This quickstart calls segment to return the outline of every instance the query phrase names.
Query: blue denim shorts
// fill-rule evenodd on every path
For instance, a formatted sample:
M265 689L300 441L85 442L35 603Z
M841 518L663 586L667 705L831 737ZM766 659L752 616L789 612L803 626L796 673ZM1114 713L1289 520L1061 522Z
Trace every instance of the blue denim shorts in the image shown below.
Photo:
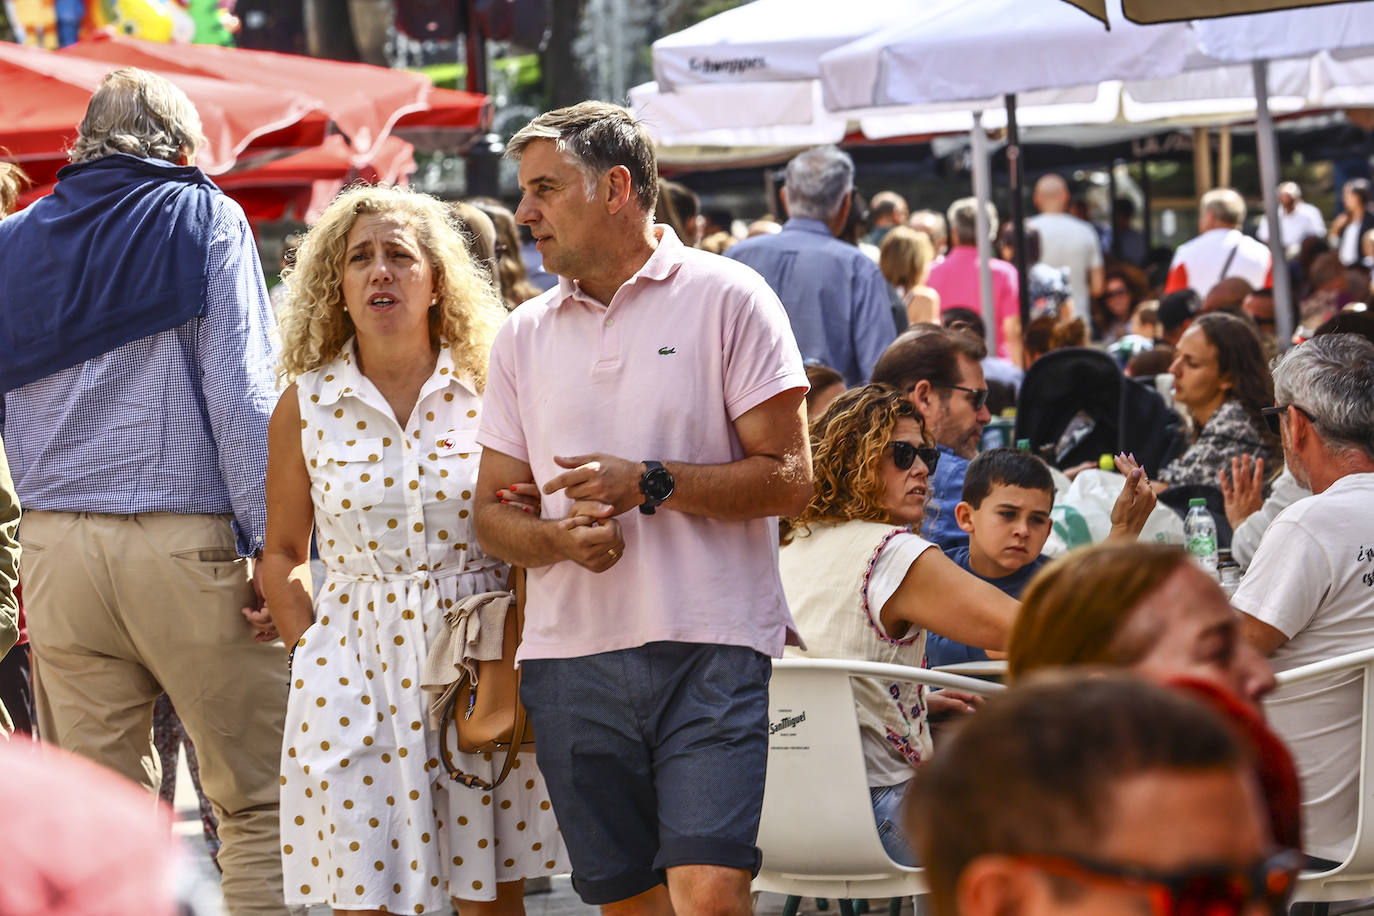
M536 735L536 753L572 863L574 888L586 904L605 904L627 899L664 883L667 868L683 865L716 865L757 873L761 856L756 846L767 758L767 706L771 659L747 647L658 642L634 648L575 658L523 661L521 694Z

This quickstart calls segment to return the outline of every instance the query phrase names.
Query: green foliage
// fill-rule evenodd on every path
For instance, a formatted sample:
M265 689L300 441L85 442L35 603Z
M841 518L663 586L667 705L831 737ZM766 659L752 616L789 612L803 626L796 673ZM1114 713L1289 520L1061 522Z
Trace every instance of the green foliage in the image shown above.
M740 6L744 0L699 0L689 5L689 16L688 25L694 24L723 12Z
M509 80L513 89L539 91L541 79L538 55L532 53L490 59L489 64L491 75L499 74ZM465 89L466 65L462 63L444 63L417 68L417 72L423 73L439 88Z

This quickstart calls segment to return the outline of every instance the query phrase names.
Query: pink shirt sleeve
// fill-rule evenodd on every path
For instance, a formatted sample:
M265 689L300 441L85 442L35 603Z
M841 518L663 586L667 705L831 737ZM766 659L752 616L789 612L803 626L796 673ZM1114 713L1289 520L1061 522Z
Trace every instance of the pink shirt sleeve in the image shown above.
M762 288L757 288L740 303L724 336L724 390L728 415L732 421L756 406L787 390L808 387L802 360L785 311L774 293L761 283Z
M507 321L495 338L490 356L487 384L484 391L478 439L479 444L528 463L530 459L526 440L520 420L518 394L515 384L516 370L516 350L512 322Z

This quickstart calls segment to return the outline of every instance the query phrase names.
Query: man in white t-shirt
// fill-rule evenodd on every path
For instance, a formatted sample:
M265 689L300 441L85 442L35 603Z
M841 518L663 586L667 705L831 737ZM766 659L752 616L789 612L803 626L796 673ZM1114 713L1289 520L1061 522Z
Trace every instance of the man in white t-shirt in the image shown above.
M1273 371L1277 406L1268 410L1278 421L1287 465L1297 482L1314 493L1281 511L1266 531L1232 603L1242 612L1244 638L1271 660L1277 672L1374 646L1374 395L1374 344L1358 334L1334 334L1314 338L1288 352ZM1344 673L1277 690L1266 702L1270 722L1294 752L1302 784L1305 852L1338 862L1349 852L1356 825L1363 689L1358 673Z
M1241 277L1255 289L1272 288L1271 255L1266 245L1243 234L1238 227L1244 222L1246 210L1244 200L1238 192L1228 188L1218 188L1204 194L1201 199L1199 214L1199 235L1176 250L1165 285L1166 294L1190 287L1204 298L1218 282L1229 277Z
M1315 206L1303 200L1300 186L1295 182L1283 182L1278 188L1280 235L1282 246L1289 257L1295 256L1303 240L1309 237L1325 237L1326 225L1320 210ZM1269 227L1267 218L1261 218L1256 234L1259 241L1268 243L1269 238Z
M1040 214L1027 220L1027 225L1039 231L1041 247L1041 262L1056 268L1068 268L1074 312L1082 317L1090 314L1091 298L1101 294L1104 286L1104 270L1100 239L1092 225L1067 213L1070 197L1068 186L1061 176L1052 173L1041 177L1036 183L1033 199Z

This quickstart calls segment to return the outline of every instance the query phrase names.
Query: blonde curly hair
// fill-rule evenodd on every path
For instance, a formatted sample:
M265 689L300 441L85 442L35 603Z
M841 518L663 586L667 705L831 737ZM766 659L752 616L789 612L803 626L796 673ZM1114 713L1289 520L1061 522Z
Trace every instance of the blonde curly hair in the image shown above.
M931 444L922 417L906 396L895 387L884 384L871 384L844 392L810 423L810 436L813 459L813 496L801 514L781 521L781 543L785 545L796 535L809 533L811 523L857 520L887 522L891 516L885 504L886 490L880 469L880 460L900 419L912 419L920 427L923 441Z
M484 270L474 263L446 205L429 195L401 187L355 186L341 191L299 245L294 266L283 273L289 295L280 317L281 353L278 372L288 382L335 359L356 329L345 308L342 282L347 239L359 215L400 214L414 230L433 272L438 303L430 309L431 338L448 341L458 372L470 372L479 391L484 388L492 339L507 315Z

